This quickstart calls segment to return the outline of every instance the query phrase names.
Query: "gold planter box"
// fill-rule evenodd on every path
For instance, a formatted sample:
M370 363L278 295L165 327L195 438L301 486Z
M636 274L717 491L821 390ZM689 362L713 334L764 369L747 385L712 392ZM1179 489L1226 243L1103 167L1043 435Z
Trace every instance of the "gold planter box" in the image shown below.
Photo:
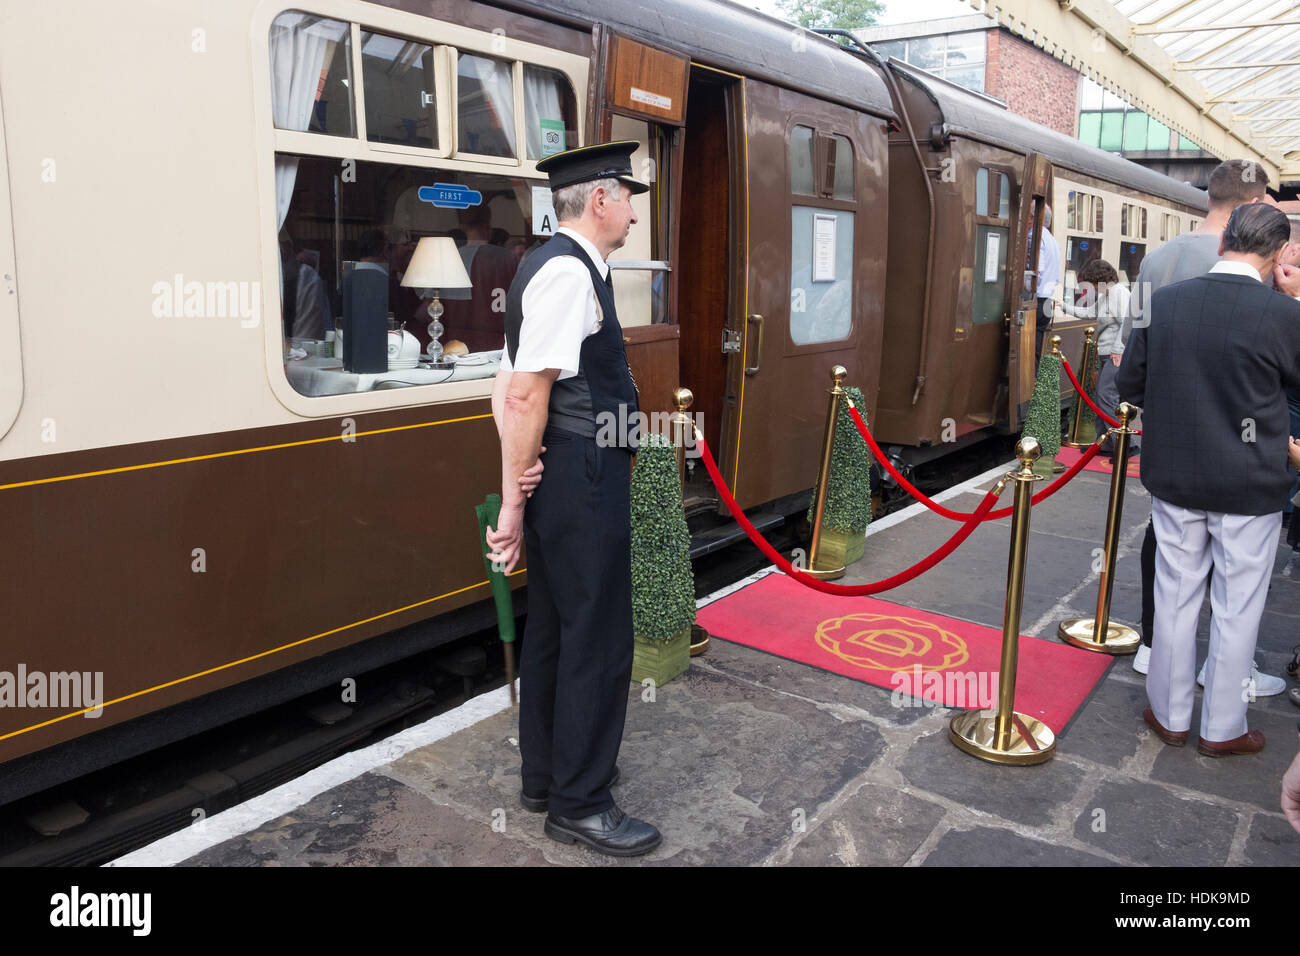
M655 686L661 686L689 669L692 627L688 624L677 632L668 641L651 641L634 634L634 657L631 681L639 684L648 678L654 681Z
M849 566L863 557L865 553L865 534L860 532L850 532L824 527L821 532L818 544L818 570Z

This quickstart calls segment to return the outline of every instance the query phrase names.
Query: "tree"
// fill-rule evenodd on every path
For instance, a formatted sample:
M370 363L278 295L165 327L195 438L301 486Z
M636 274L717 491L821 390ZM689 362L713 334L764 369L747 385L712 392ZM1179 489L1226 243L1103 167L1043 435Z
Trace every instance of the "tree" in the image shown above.
M831 29L854 30L873 25L884 11L884 3L879 0L781 0L780 4L783 15L789 20L807 29Z

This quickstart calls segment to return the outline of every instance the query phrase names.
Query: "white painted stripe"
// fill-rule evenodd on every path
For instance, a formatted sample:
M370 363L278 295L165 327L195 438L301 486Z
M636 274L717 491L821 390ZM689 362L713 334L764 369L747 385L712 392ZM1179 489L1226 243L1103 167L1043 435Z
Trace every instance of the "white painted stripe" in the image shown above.
M1018 462L1013 461L1001 466L996 467L931 497L932 502L940 503L962 494L975 490L981 484L1001 477L1015 468ZM885 530L906 520L929 510L925 504L917 502L908 507L871 523L866 530L866 536Z
M252 830L305 804L323 792L396 760L411 751L435 742L509 708L509 688L503 687L468 700L465 704L363 749L345 754L281 786L109 862L106 866L171 866L218 844Z

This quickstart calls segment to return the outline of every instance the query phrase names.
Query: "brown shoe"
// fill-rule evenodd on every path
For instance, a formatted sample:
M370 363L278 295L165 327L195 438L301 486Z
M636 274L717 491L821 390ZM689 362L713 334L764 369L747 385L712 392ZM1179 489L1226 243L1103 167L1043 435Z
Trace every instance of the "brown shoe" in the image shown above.
M1155 717L1149 705L1144 712L1143 718L1147 725L1168 745L1180 747L1185 745L1188 737L1188 731L1176 732L1170 731L1163 727Z
M1211 741L1201 738L1198 745L1198 752L1206 756L1217 757L1233 754L1243 755L1256 753L1263 749L1266 739L1260 730L1250 730L1245 734L1227 741Z

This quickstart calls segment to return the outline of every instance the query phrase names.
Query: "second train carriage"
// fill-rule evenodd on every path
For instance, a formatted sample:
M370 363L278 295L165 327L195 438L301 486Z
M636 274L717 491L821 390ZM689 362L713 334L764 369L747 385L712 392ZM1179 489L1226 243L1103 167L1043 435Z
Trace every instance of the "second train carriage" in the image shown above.
M0 297L0 510L9 572L0 579L7 619L0 670L102 673L106 707L92 720L69 708L0 709L1 802L488 625L492 619L471 507L499 483L498 450L488 405L493 349L456 368L349 373L321 351L318 334L337 319L345 276L361 267L388 274L390 312L423 340L427 294L399 280L418 238L457 236L473 287L446 294L448 338L493 334L493 298L512 262L545 237L546 199L535 163L552 149L611 138L637 138L642 175L653 183L614 275L627 346L647 410L667 410L678 383L693 388L703 428L743 506L792 513L812 484L829 368L846 365L883 440L920 450L947 416L970 432L1014 425L1021 368L1002 317L1015 303L1026 199L1066 180L1182 217L1198 201L1121 161L1079 166L1038 143L1039 130L932 78L849 55L829 42L728 3L601 4L587 0L428 0L160 3L130 21L109 4L14 8L0 43L0 176L5 295ZM84 51L83 66L115 81L86 98L78 72L48 71L42 53L55 43ZM999 291L976 290L972 269L995 232L1010 251L997 270ZM713 509L706 487L693 487L699 506ZM937 204L927 219L925 177Z

